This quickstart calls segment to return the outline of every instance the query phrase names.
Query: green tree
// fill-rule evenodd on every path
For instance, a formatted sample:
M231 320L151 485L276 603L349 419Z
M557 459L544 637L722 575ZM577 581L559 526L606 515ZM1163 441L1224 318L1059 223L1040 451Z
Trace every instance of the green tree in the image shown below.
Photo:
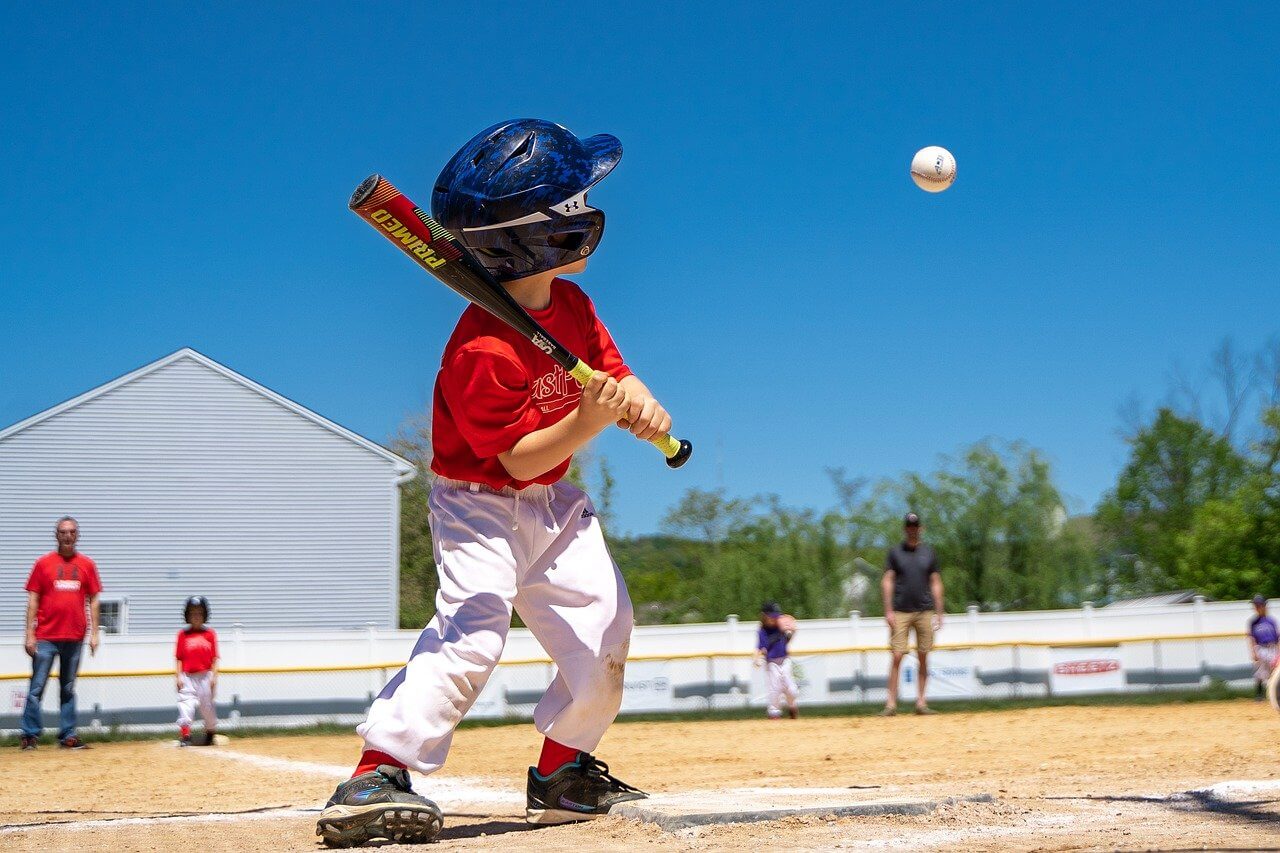
M1112 568L1110 592L1120 594L1151 591L1176 586L1179 561L1184 543L1179 539L1191 530L1196 510L1207 502L1225 500L1245 480L1249 467L1245 458L1233 448L1228 440L1197 422L1166 409L1160 409L1153 422L1130 437L1130 457L1114 489L1105 496L1097 510L1097 521Z
M708 490L689 488L674 507L668 511L662 522L663 530L702 541L716 548L728 537L744 528L751 521L752 500L726 497L724 489Z
M1280 594L1280 430L1280 407L1264 411L1262 418L1263 437L1253 449L1248 476L1226 497L1207 500L1195 508L1189 529L1178 537L1179 553L1177 579L1178 585L1194 588L1216 598L1245 598L1260 593L1270 596Z
M1250 597L1258 591L1272 586L1273 567L1265 566L1259 558L1257 534L1259 518L1258 494L1253 487L1238 489L1230 498L1209 500L1195 509L1189 530L1177 537L1180 549L1176 577L1179 586L1194 588L1214 598L1235 599Z
M918 511L924 519L927 540L937 549L944 574L948 608L955 610L971 602L986 608L1061 607L1068 565L1072 574L1091 574L1087 543L1079 537L1063 535L1067 514L1064 499L1053 482L1051 468L1043 456L1019 442L1003 443L984 441L967 448L958 458L944 460L942 467L931 475L905 474L898 487L899 507Z
M424 626L434 613L434 601L438 583L429 522L429 492L435 477L430 468L432 452L430 421L425 414L412 417L404 422L390 442L390 449L414 465L417 476L400 486L400 566L399 627L416 628Z
M596 493L595 500L601 523L607 532L613 530L615 521L614 510L614 504L617 482L605 456L600 455L598 461L597 474L599 478L599 487Z

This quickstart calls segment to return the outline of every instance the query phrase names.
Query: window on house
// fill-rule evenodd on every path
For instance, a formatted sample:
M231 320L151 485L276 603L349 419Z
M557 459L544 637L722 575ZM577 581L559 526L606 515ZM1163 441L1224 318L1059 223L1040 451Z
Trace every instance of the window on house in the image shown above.
M126 633L127 605L124 600L111 600L99 599L100 628L102 632L108 634L121 634Z

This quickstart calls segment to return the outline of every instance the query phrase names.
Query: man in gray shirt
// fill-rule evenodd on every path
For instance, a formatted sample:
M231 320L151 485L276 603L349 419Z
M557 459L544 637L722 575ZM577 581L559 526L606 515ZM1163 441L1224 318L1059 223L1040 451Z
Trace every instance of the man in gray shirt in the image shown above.
M891 666L888 681L888 696L882 716L893 716L897 710L900 666L909 648L909 632L914 629L919 671L915 709L917 714L932 714L926 699L927 673L927 655L932 650L935 632L942 627L944 607L943 586L934 549L921 541L921 519L915 512L908 512L904 518L904 541L888 552L882 583L885 617L890 630Z

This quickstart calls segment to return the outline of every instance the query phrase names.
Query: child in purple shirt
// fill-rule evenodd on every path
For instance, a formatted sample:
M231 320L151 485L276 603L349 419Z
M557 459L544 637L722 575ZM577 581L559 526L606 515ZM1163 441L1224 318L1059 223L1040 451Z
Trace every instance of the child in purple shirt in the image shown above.
M1267 599L1261 595L1256 595L1253 600L1256 616L1250 620L1248 634L1251 658L1255 665L1256 697L1259 701L1263 698L1267 683L1276 664L1278 648L1280 648L1280 630L1275 619L1267 615Z
M768 704L767 713L770 719L780 719L782 702L786 701L790 719L799 717L796 699L798 691L792 672L792 663L788 655L788 645L796 629L795 619L783 613L779 605L773 602L767 602L762 606L760 627L757 634L757 644L753 662L758 668L763 662L768 688Z

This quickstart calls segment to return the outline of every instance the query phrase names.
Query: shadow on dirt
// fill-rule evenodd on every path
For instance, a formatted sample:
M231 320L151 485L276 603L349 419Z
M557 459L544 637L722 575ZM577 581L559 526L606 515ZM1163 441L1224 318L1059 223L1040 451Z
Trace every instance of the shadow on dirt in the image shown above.
M491 819L473 823L461 823L450 825L450 819L465 819L469 817L481 818L490 816L470 815L455 815L451 814L446 816L446 824L437 837L437 841L468 839L530 831L545 828L529 824L521 819Z

